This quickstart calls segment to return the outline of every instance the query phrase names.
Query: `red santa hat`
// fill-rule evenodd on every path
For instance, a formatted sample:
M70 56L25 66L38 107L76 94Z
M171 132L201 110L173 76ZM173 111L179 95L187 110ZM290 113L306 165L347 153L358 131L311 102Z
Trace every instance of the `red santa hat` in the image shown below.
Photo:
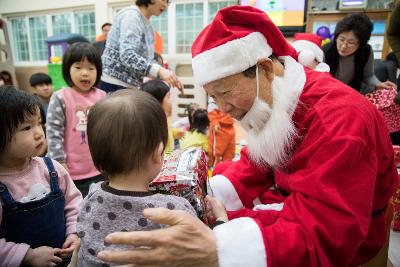
M277 56L290 56L297 59L297 53L293 47L288 43L282 34L265 12L249 6L232 6L220 10L212 22L201 32L192 45L192 65L195 79L202 86L210 82L232 75L239 73L255 65L260 59L268 57L274 54Z
M323 72L329 72L329 66L323 62L324 54L321 48L321 44L322 40L318 35L310 33L296 33L294 37L294 41L292 45L298 53L298 62L304 66L309 67L313 65L314 59L319 63L316 67L316 70Z

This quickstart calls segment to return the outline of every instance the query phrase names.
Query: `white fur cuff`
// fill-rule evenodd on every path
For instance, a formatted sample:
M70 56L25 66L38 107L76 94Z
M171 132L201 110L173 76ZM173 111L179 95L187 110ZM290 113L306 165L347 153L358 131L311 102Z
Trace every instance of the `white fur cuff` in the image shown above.
M216 237L218 255L219 267L267 267L267 257L262 234L258 225L253 219L246 217L242 218L239 218L220 225L214 228L214 233Z
M210 195L214 197L222 203L228 211L235 211L240 209L244 207L244 206L231 182L223 175L216 175L209 180L207 192Z

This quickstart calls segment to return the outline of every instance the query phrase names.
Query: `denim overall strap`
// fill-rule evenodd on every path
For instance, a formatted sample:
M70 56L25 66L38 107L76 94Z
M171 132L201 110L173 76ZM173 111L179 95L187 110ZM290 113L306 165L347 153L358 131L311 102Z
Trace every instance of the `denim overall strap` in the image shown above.
M50 179L51 192L56 192L60 190L59 187L58 178L58 174L54 167L53 163L51 159L47 157L44 157L43 159L47 167L49 173Z
M8 242L23 243L29 244L33 249L42 246L48 246L56 248L61 248L65 240L66 228L65 211L65 199L63 193L59 188L58 177L52 162L50 158L44 158L50 177L50 182L51 192L41 199L24 203L16 202L8 192L7 188L4 184L4 189L0 196L3 200L3 207L2 220L0 228L0 238L5 238ZM6 205L4 199L9 203L13 203L13 209Z
M17 205L17 204L9 192L7 186L4 184L0 182L0 197L3 203L4 208L10 209L14 209Z

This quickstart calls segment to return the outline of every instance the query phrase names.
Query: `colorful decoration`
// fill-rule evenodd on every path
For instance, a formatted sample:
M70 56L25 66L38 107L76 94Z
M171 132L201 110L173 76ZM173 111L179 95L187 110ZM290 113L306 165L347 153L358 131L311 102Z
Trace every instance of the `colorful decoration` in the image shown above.
M322 39L321 46L323 46L329 43L330 41L331 43L331 39L327 38L323 40Z
M62 60L61 57L53 56L50 57L50 62L54 64L59 63L61 63Z
M330 30L327 26L321 26L317 29L316 34L322 38L322 40L329 39L330 39L331 35Z

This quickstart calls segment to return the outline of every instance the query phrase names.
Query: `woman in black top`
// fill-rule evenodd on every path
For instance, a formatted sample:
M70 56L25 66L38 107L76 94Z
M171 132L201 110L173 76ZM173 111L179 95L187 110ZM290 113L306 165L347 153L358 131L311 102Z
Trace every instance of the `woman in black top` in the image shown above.
M339 21L334 32L334 40L323 47L325 57L325 61L330 67L330 73L337 79L348 85L361 93L365 94L373 91L379 89L392 87L397 88L395 84L389 81L382 82L378 80L374 74L373 67L373 51L370 45L367 43L371 35L373 25L369 18L364 14L360 13L354 13Z

